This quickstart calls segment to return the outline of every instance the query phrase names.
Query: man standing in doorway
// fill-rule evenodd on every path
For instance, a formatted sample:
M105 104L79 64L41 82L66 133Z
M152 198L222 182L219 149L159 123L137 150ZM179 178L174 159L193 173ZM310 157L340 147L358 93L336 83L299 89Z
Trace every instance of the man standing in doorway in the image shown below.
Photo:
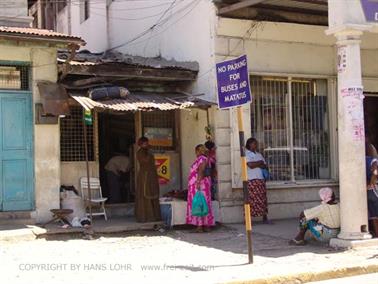
M122 202L122 197L121 193L122 183L121 175L126 173L130 171L130 160L128 156L118 155L111 158L105 166L109 196L109 203L118 203Z

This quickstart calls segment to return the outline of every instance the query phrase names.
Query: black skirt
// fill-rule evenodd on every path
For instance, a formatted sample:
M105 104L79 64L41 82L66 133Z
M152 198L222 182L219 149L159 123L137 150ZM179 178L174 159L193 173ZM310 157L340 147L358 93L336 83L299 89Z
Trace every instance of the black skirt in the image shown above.
M378 217L378 190L374 189L370 190L367 191L368 208L369 218Z

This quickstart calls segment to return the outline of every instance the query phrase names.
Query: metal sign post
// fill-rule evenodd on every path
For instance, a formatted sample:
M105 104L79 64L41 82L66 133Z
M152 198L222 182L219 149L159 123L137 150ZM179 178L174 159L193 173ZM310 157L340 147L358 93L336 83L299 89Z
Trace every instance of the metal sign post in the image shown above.
M241 164L243 184L244 206L245 224L248 247L248 259L250 264L253 263L252 234L252 230L251 209L248 200L248 188L247 165L245 154L245 140L241 105L251 102L251 96L249 80L249 74L247 64L247 59L246 55L243 55L238 58L231 60L221 62L216 65L218 96L218 105L220 109L237 108L237 114L241 160Z
M247 163L245 153L245 146L244 148L245 142L244 131L242 115L242 111L241 107L237 107L237 112L238 125L239 135L240 150L241 158L241 165L243 185L244 207L245 222L246 234L248 246L248 259L250 264L253 263L252 235L252 229L251 210L250 205L248 201L249 200L248 195L248 186L247 167Z

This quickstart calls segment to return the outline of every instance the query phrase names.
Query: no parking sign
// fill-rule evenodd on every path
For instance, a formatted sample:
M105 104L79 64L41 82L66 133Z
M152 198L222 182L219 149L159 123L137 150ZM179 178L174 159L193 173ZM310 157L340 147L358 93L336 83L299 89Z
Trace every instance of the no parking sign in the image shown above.
M218 105L220 109L224 109L228 108L237 107L247 103L251 102L251 96L249 80L249 76L247 62L247 56L243 55L235 59L224 61L216 64L217 81L218 97Z

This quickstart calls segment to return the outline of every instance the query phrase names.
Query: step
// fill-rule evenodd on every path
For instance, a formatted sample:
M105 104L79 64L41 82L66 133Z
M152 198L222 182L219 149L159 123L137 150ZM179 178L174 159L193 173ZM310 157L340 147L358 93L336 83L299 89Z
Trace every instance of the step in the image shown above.
M1 211L0 214L0 220L9 219L27 219L31 218L31 213L32 215L33 211Z
M31 217L33 212L34 211L2 211L4 212L0 212L0 225L13 225L11 224L18 225L33 225L36 223L35 219Z
M0 226L9 225L34 225L36 224L36 220L32 218L23 219L17 218L19 219L0 219Z

